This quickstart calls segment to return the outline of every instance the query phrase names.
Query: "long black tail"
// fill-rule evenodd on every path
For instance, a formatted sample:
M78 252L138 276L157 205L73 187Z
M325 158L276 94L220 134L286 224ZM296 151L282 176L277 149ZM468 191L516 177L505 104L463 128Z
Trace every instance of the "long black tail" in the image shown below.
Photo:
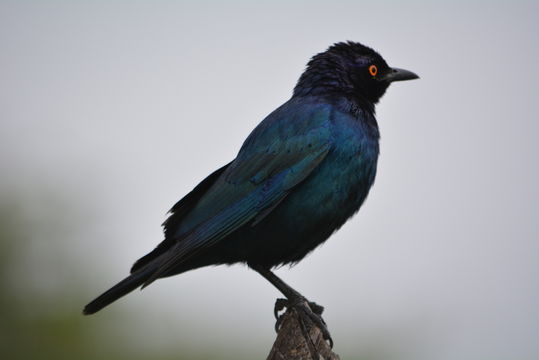
M137 271L124 279L101 295L99 296L84 307L83 314L88 315L93 314L140 286L153 274L154 270L152 266L152 268Z

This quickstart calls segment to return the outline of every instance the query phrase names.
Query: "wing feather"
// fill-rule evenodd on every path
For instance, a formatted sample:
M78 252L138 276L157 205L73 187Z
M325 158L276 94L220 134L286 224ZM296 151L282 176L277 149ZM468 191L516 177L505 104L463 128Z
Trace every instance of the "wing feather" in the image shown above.
M329 128L329 115L327 109L315 109L309 108L310 112L299 109L288 117L272 115L259 125L245 142L236 159L229 165L192 210L182 221L175 233L169 231L175 242L166 253L158 257L159 264L154 274L144 283L143 287L147 286L158 278L167 275L182 263L226 238L233 232L251 222L259 222L276 208L292 189L308 177L324 159L331 146L331 136ZM283 131L283 127L295 129L292 133Z

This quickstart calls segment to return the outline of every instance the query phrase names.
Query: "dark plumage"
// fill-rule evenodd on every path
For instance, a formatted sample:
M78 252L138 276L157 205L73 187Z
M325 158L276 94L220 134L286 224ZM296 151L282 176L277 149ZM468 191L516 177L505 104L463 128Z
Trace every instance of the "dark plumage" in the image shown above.
M273 275L269 270L274 266L298 262L339 228L359 209L374 182L379 151L379 134L374 107L392 81L418 78L414 73L404 70L390 68L381 56L372 49L357 43L349 42L332 45L328 50L313 57L296 85L292 98L265 118L246 139L236 159L211 174L175 205L164 225L165 240L151 252L137 261L132 268L129 276L87 305L84 314L94 313L139 286L146 286L158 278L170 276L203 266L219 264L246 263L273 283L291 300L301 296Z

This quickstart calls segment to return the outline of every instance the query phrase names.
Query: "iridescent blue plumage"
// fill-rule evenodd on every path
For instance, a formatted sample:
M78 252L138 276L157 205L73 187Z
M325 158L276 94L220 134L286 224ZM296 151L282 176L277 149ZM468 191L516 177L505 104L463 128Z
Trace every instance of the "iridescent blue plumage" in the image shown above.
M198 267L216 264L244 262L260 272L278 265L297 262L324 241L361 207L374 181L379 151L379 134L374 112L374 106L391 81L415 78L413 73L389 68L384 60L373 50L357 43L339 43L313 58L298 82L292 98L273 112L256 127L246 140L235 159L209 176L171 209L171 215L164 224L165 240L153 251L135 263L130 276L85 307L85 313L93 313L140 285L146 286L157 278L174 275Z

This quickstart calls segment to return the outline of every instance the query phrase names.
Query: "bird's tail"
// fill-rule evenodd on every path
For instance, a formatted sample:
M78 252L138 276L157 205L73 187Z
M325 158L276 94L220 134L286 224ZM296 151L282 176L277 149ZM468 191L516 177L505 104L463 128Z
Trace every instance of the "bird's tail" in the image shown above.
M84 315L88 315L93 314L110 304L116 300L132 291L143 284L154 273L155 269L152 267L150 268L142 269L130 275L99 296L84 307L83 312Z

